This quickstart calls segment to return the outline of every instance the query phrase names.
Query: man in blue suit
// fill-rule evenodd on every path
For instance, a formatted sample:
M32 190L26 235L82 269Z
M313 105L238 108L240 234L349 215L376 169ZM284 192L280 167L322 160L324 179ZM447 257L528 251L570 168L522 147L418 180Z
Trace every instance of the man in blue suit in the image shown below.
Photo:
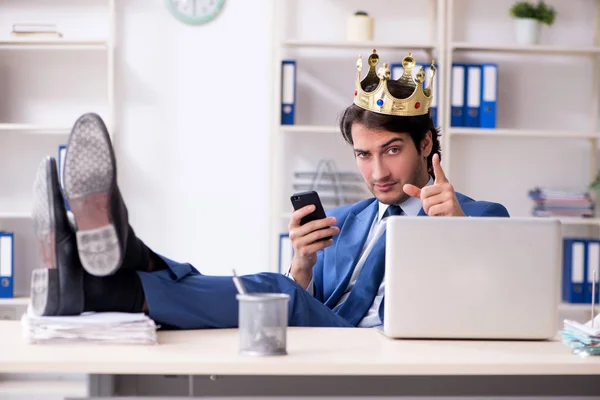
M347 108L341 120L341 131L346 140L353 148L359 169L374 198L332 210L327 218L300 225L301 218L315 211L311 205L294 212L290 221L289 230L295 253L288 275L264 273L240 277L249 292L276 292L289 294L289 324L305 326L371 327L383 323L382 302L384 292L385 236L376 237L377 227L390 215L469 216L508 216L506 209L498 203L476 201L455 191L440 167L438 135L429 114L432 89L422 89L423 73L412 76L414 61L410 55L404 59L405 74L397 81L390 81L386 65L375 72L379 56L374 52L369 58L369 74L360 82L362 62L359 58L354 104ZM179 263L152 251L136 235L128 220L127 208L117 185L116 162L109 135L102 120L96 114L85 114L77 120L70 135L63 171L64 194L74 216L74 225L68 219L57 173L56 160L49 156L40 164L34 186L34 226L38 239L43 268L33 270L31 288L31 308L37 315L75 315L85 311L145 312L163 326L184 329L236 327L238 322L236 289L230 276L205 276L188 263ZM330 240L318 240L331 236Z

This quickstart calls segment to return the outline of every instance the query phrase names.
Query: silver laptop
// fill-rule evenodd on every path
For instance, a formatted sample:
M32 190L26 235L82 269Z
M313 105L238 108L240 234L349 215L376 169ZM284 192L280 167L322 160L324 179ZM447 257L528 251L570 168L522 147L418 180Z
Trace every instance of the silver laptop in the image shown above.
M387 219L384 327L383 334L393 338L503 339L546 339L556 336L558 327L557 319L562 259L562 239L560 222L552 219L530 218L411 217L395 216Z

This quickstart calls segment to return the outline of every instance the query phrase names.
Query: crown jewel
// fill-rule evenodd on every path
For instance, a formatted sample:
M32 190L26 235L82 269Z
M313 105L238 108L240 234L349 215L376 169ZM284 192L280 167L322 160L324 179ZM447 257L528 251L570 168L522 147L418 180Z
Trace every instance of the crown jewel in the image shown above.
M361 74L363 63L361 54L357 61L357 73L354 96L354 104L364 109L381 114L400 116L415 116L428 114L432 96L433 82L436 71L433 60L431 64L428 82L425 82L426 75L422 66L412 76L416 64L411 52L403 60L402 64L404 70L402 76L396 80L404 86L414 89L410 96L400 99L392 96L388 89L387 81L391 79L391 72L386 63L376 71L376 67L379 62L379 57L375 49L368 59L369 71L361 82ZM376 86L375 90L366 91L369 86Z

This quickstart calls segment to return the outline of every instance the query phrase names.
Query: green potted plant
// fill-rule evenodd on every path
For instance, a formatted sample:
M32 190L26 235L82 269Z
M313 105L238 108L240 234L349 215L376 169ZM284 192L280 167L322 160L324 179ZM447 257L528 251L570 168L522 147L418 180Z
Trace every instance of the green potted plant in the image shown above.
M549 26L553 24L557 14L555 9L541 0L536 3L525 1L518 1L509 9L509 15L514 18L516 31L517 41L520 44L526 45L539 44L541 24L545 24Z
M600 215L600 171L598 171L593 181L588 185L588 189L593 193L592 197L595 201L595 214L598 218Z

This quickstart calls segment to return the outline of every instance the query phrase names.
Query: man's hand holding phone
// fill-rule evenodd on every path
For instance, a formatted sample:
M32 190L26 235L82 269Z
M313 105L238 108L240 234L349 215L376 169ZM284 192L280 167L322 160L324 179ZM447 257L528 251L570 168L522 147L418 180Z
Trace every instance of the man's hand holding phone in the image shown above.
M313 220L301 225L301 220L315 211L317 208L314 204L310 204L294 211L288 226L289 234L294 250L294 256L292 260L291 273L294 278L302 287L307 288L312 278L312 271L317 259L316 252L330 246L334 242L330 237L337 235L340 232L338 227L332 226L337 220L333 217L329 217Z

